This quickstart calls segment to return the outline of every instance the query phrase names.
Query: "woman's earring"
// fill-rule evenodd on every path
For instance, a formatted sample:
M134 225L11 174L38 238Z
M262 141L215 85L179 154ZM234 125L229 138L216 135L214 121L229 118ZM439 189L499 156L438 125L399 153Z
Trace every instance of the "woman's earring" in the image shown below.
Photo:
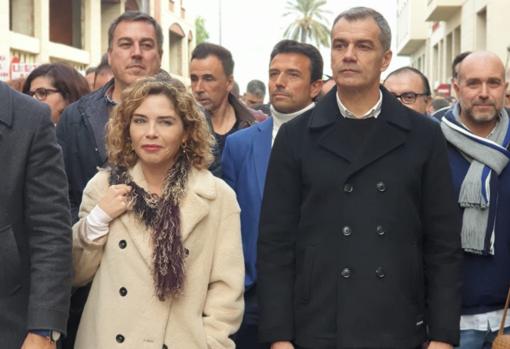
M188 148L188 144L185 142L183 142L181 146L182 152L184 157L189 160Z

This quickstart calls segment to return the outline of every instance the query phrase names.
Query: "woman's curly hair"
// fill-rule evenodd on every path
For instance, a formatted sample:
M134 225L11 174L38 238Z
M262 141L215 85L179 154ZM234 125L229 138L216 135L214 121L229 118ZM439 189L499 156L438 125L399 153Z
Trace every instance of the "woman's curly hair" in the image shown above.
M215 142L209 128L205 117L191 95L171 80L154 77L148 77L137 81L122 93L121 102L113 109L111 117L107 125L106 143L109 165L114 166L131 167L136 164L138 157L133 148L130 136L130 125L133 114L146 98L151 95L166 95L172 103L177 114L181 117L185 131L188 137L184 145L187 157L193 167L199 169L207 169L213 160L212 148Z

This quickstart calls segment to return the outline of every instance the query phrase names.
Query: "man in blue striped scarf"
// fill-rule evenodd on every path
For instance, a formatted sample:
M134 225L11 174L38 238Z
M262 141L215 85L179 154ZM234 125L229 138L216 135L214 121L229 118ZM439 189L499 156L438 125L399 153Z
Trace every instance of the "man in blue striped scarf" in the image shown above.
M448 142L449 159L459 206L459 212L464 220L461 234L462 246L465 252L464 269L460 348L490 348L502 318L502 312L510 282L510 169L507 165L510 159L508 148L510 143L510 132L508 111L504 107L505 92L508 84L505 80L505 70L501 59L493 53L481 51L469 54L460 65L457 79L453 84L458 97L458 103L452 106L442 119L441 127ZM504 319L506 331L510 332L510 320Z

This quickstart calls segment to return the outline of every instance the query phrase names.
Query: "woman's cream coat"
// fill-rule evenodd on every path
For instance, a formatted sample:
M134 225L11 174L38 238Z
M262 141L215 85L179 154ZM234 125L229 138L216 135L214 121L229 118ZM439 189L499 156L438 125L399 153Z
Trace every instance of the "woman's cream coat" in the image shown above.
M229 338L238 328L242 319L243 305L244 266L241 241L239 215L240 211L233 192L225 183L208 172L193 169L188 180L187 191L180 205L181 211L182 239L184 246L189 253L185 261L185 283L182 295L163 302L155 296L152 274L152 252L150 232L130 210L111 222L109 234L94 241L86 239L86 217L107 190L109 172L101 171L92 178L85 189L79 215L80 219L73 228L74 285L83 285L93 279L91 291L82 316L75 345L75 349L103 349L120 348L147 349L176 348L180 349L235 348L234 344ZM139 164L130 171L134 181L143 187L148 188Z

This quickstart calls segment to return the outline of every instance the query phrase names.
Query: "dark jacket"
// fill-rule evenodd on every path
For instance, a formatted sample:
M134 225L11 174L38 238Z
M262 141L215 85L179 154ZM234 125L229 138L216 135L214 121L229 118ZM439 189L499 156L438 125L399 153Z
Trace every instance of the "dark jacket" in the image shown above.
M229 94L228 100L234 109L236 117L236 122L234 126L227 134L223 135L216 134L213 129L210 112L206 112L206 117L208 118L209 124L215 138L216 142L215 146L213 150L214 160L209 169L214 175L221 178L222 177L221 160L223 150L225 143L226 137L240 129L246 128L255 123L255 118L254 113L239 101L233 94Z
M71 250L71 222L67 192L67 185L61 151L56 139L54 126L50 119L50 113L47 106L12 90L5 83L0 83L0 160L1 164L0 177L0 272L0 348L20 348L28 329L53 329L65 334L71 288L72 265Z
M442 117L450 110L451 106L449 106L440 109L431 114L431 117L439 121L441 121Z
M496 310L503 309L510 284L510 216L507 212L510 212L510 166L506 166L499 176L494 171L491 175L491 184L490 207L497 207L494 230L495 234L494 255L487 256L470 253L464 253L462 314L478 314ZM452 144L448 143L448 151L452 174L455 193L457 199L463 181L470 166L470 162ZM463 209L459 206L459 216L462 217ZM491 222L493 218L491 214Z
M311 110L282 126L275 141L268 169L261 215L257 265L259 305L261 310L259 333L262 341L292 340L299 346L316 349L351 348L414 348L428 339L457 344L459 335L461 276L460 222L454 198L445 142L438 124L402 105L383 88L382 112L367 135L363 146L353 149L348 142L356 138L346 126L352 124L340 115L334 89Z
M63 151L66 171L69 183L69 193L73 222L78 221L78 210L81 202L83 190L88 181L96 174L97 168L105 165L107 159L105 147L105 126L109 118L109 110L114 104L105 98L106 91L114 84L112 80L100 89L82 97L65 109L57 126L57 137Z

